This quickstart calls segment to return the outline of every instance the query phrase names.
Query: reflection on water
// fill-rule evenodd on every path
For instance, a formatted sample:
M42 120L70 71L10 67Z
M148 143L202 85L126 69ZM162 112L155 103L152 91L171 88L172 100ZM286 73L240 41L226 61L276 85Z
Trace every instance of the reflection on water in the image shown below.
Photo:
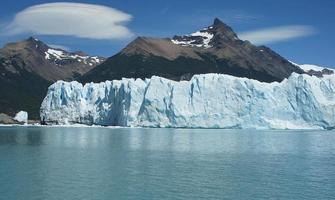
M42 137L43 137L42 130L43 129L38 128L34 129L30 128L24 128L4 127L0 127L0 145L10 144L11 145L41 145Z
M155 129L97 128L59 128L23 127L2 127L0 130L0 145L28 145L35 146L44 145L64 147L87 148L102 148L106 146L115 147L124 147L133 150L167 151L182 152L196 152L219 153L225 152L244 153L269 153L273 154L288 153L320 153L334 151L335 147L332 143L335 137L332 132L304 131L267 131L245 130L226 130L212 129L208 130L194 129Z
M296 199L327 199L335 197L333 186L335 182L335 132L305 131L271 131L237 130L166 129L88 128L2 127L0 131L0 190L1 198L8 199L190 199L266 199L273 198Z

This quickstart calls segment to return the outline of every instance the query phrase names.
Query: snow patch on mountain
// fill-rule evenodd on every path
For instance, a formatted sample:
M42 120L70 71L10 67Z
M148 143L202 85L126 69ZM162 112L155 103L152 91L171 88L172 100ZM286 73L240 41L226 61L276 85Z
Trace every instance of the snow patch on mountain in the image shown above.
M59 50L53 49L48 49L46 53L45 51L45 59L51 59L52 56L55 57L55 58L60 60L67 57L64 52Z
M76 60L90 66L96 65L102 63L103 60L100 58L96 56L90 57L92 56L86 56L80 55L73 53L69 53L65 51L59 49L55 49L49 48L45 53L45 59L49 60L53 60L56 63L63 60Z
M318 66L316 65L307 64L303 64L298 66L302 69L306 72L307 72L311 70L316 71L321 71L325 69L332 70L330 71L335 71L335 70L331 68Z
M306 72L308 72L312 70L317 72L321 72L322 70L327 69L335 72L335 69L332 68L319 66L310 64L298 64L294 62L290 61L293 64L299 67L305 71Z
M143 80L139 79L126 79L87 84L83 85L77 82L69 82L59 81L49 87L48 92L41 106L41 120L57 124L74 124L78 123L92 125L128 126L133 127L178 127L201 128L245 128L268 129L330 129L335 127L335 75L326 75L321 78L304 74L293 73L290 77L281 82L265 83L250 79L220 74L195 75L190 81L183 81L177 82L163 78L154 76L150 79Z
M103 61L99 58L100 57L95 56L91 57L93 63L94 62L98 64L99 64Z
M204 29L188 35L182 36L176 36L172 39L170 40L175 44L184 46L199 47L208 48L212 47L210 44L211 41L214 36L209 30L213 28L214 27L209 27Z

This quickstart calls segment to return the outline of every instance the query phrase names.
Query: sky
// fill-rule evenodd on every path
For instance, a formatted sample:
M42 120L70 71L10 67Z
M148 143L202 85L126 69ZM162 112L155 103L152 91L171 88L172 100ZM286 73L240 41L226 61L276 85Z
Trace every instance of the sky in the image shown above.
M253 0L194 0L190 1L174 0L148 0L144 1L124 0L96 0L92 1L84 0L65 1L33 0L16 1L10 0L1 0L0 13L0 47L9 42L21 40L33 36L52 46L64 48L71 51L81 50L92 55L112 56L123 48L137 36L166 37L191 33L212 24L215 17L217 17L232 27L241 39L247 39L256 44L268 46L287 59L300 64L313 64L330 67L335 67L335 28L334 24L335 14L335 0Z

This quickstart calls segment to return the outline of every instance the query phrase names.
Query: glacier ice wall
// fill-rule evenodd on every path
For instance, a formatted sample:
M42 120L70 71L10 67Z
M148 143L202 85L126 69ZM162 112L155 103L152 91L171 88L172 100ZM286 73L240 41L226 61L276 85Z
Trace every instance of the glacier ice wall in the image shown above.
M220 128L295 129L329 129L335 127L335 75L329 75L322 78L306 75L293 74L282 82L264 83L254 80L219 74L195 75L190 81L178 82L155 76L150 79L143 80L139 79L127 79L87 84L83 85L77 82L69 82L59 81L50 86L41 107L41 119L51 123L63 124L76 123L117 126L166 127L187 127Z

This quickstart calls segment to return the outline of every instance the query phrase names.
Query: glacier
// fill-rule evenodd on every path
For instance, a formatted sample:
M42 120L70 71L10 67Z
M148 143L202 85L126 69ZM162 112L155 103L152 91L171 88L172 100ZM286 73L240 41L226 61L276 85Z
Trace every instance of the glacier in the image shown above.
M221 74L212 74L196 75L189 81L182 81L178 82L155 76L150 79L126 79L109 81L98 83L88 83L84 85L75 81L71 82L59 81L50 86L41 106L40 115L42 121L54 124L79 124L113 126L142 127L216 128L239 128L262 129L333 129L335 125L335 75L326 75L321 78L304 74L293 73L290 77L281 82L265 83L250 79Z

